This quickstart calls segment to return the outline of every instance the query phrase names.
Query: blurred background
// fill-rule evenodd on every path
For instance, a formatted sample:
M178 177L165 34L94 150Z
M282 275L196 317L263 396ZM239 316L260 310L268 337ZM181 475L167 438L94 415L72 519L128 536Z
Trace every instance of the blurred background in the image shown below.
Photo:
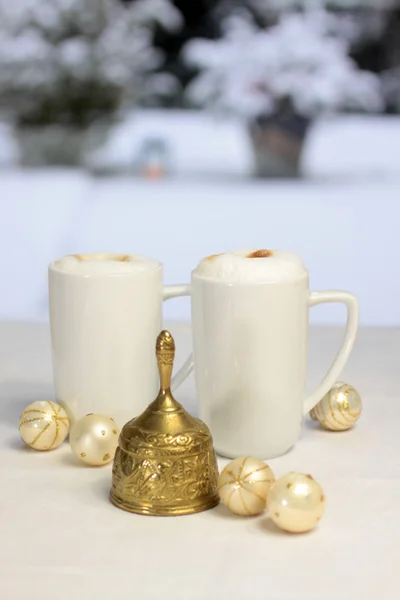
M0 320L47 320L47 263L67 253L109 251L147 255L164 262L166 283L184 283L202 256L239 248L282 248L299 253L310 270L312 288L346 288L360 297L362 325L399 325L400 193L400 7L388 0L312 0L0 0L0 271L3 283L0 298ZM313 309L312 322L338 324L344 319L340 308L326 306ZM190 305L185 299L168 303L167 318L189 319Z

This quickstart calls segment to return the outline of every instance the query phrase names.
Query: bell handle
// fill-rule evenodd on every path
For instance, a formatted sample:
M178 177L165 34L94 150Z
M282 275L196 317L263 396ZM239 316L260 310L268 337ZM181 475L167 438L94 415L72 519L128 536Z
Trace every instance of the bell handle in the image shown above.
M159 373L160 383L160 390L165 391L170 390L172 372L175 355L175 345L174 340L169 331L164 330L157 336L156 349L156 355Z

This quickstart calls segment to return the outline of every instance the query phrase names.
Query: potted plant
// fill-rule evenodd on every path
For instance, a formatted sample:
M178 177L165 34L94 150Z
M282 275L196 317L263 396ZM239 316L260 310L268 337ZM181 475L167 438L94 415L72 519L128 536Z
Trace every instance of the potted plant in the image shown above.
M183 60L198 69L198 73L188 86L186 92L188 100L195 105L238 115L247 123L254 151L256 176L294 177L299 175L301 153L310 124L321 112L336 111L340 109L374 111L383 108L379 79L372 73L360 70L349 56L349 40L339 35L335 16L323 10L318 11L287 13L280 16L277 23L268 28L260 29L247 12L239 12L226 20L222 37L216 40L199 39L188 42L184 49Z
M89 142L97 146L104 136L123 104L139 102L145 88L145 78L159 66L161 55L153 46L151 25L156 21L166 28L179 27L181 14L166 0L137 0L134 4L125 5L119 0L27 0L15 2L0 0L0 107L14 124L21 151L21 163L25 165L59 164L76 165L82 162L85 149Z

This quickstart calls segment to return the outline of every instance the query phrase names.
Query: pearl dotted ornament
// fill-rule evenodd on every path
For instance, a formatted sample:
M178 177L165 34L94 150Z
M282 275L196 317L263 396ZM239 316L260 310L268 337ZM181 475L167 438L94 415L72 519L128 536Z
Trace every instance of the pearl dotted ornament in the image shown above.
M53 449L59 446L65 439L69 430L69 420L67 414L61 406L51 401L37 401L30 404L21 414L19 424L19 430L22 440L29 446L35 449L44 451Z
M360 397L356 390L350 385L342 382L337 382L331 389L322 399L310 412L311 418L317 421L326 429L334 431L343 431L353 427L361 415L362 409L362 402Z
M79 460L90 466L98 466L107 464L113 460L118 443L120 431L115 422L111 417L104 415L91 413L82 418L74 424L71 430L69 440L72 451Z
M300 533L308 531L315 527L318 523L324 512L325 506L325 497L322 489L319 484L311 475L293 472L291 472L276 480L268 492L267 505L269 515L276 525L289 532Z
M259 459L251 457L245 457L233 460L223 469L219 476L218 485L218 489L221 501L224 504L233 512L238 515L246 516L260 514L265 508L268 491L271 485L275 480L274 474L268 465Z

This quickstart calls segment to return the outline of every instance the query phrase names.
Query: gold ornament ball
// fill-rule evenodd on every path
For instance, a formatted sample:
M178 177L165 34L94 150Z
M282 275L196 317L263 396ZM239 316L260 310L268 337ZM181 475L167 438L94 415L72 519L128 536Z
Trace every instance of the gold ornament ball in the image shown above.
M29 446L37 450L45 451L53 449L59 446L65 439L69 430L69 420L67 414L61 406L51 401L36 401L29 405L23 412L20 417L19 430L22 440Z
M293 472L291 472L277 480L270 488L267 499L267 506L269 515L277 526L284 530L295 533L300 533L308 531L314 528L318 523L324 513L325 505L325 497L322 489L319 484L311 475Z
M120 432L115 422L111 417L104 415L91 413L86 415L75 423L71 430L69 440L72 451L79 460L90 466L97 466L104 465L111 462L114 458Z
M361 414L362 410L362 402L360 397L356 390L350 385L342 382L337 382L315 407L311 410L310 414L311 418L317 421L326 429L334 431L342 431L347 430L354 426Z
M224 504L234 513L238 515L247 516L259 514L265 509L267 495L271 485L275 480L274 474L268 465L264 462L256 458L250 457L243 457L231 461L222 471L219 476L218 483L218 489L221 501Z

